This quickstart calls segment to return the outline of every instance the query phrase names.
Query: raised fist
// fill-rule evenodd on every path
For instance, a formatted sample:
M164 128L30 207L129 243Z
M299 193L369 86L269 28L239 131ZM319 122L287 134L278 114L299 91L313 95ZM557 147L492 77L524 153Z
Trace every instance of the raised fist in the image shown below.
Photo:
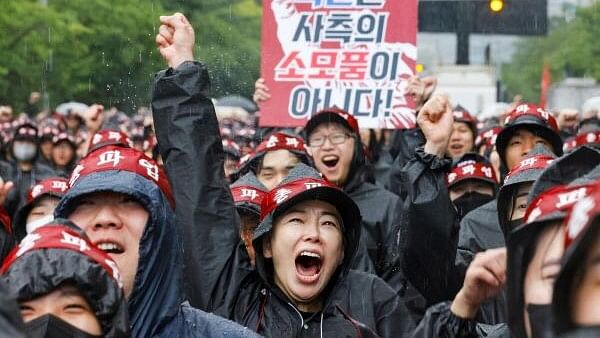
M455 298L451 307L451 311L456 315L463 318L474 318L482 303L498 294L506 282L506 248L499 248L497 249L490 249L476 255L467 270L463 286Z
M193 54L193 50L195 42L195 34L193 28L185 16L179 12L171 16L160 16L161 25L155 40L161 54L169 66L176 69L182 62L194 60Z
M408 80L408 84L405 90L405 94L412 97L416 105L416 110L418 111L422 108L424 104L431 96L437 85L437 79L431 76L427 77L420 78L417 76L413 76Z
M98 131L101 127L104 121L104 109L103 105L97 104L92 104L87 111L81 112L76 112L84 121L90 135Z
M253 95L253 101L258 104L258 103L263 102L268 100L271 96L269 93L269 88L266 86L264 78L260 78L256 80L255 85L255 91Z
M452 131L454 119L452 113L451 105L447 96L438 94L427 101L420 111L417 117L417 122L423 133L426 139L425 152L433 154L442 157L444 156Z

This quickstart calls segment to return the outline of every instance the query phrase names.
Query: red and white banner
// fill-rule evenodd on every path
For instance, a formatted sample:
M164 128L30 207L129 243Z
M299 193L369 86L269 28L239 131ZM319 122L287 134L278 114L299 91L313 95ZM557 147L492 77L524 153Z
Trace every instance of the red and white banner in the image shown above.
M260 105L261 116L260 121L261 126L291 127L303 126L313 113L324 108L337 106L351 113L358 119L361 128L410 128L415 125L414 104L404 93L408 78L413 75L416 62L417 0L263 0L261 75L270 89L271 99Z

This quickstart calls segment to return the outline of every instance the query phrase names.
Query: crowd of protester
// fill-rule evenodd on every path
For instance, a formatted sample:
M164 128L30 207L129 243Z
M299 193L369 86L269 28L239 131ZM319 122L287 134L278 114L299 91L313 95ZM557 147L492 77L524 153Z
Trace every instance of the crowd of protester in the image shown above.
M417 127L403 130L363 130L352 114L333 106L314 113L303 128L257 128L258 115L270 112L220 113L210 97L210 80L206 65L194 58L194 30L183 15L163 16L155 43L169 68L155 74L151 105L130 117L115 108L68 102L49 112L39 112L37 92L32 94L22 114L15 114L10 106L0 106L0 224L0 337L573 337L600 337L600 97L590 98L581 109L550 112L534 104L517 101L495 116L482 121L435 90L436 78L411 78L406 93L416 101ZM259 78L253 99L258 104L270 99L269 89Z

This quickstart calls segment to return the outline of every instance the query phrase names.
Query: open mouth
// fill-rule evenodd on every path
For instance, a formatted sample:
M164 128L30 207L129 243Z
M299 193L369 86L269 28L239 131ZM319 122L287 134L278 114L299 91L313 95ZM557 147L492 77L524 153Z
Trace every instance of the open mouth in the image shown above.
M99 242L101 243L96 243L96 246L101 250L109 254L121 254L125 251L123 247L117 243L113 242Z
M304 282L310 283L314 282L318 279L321 269L322 264L322 260L321 256L317 253L308 251L303 251L295 258L295 263L297 275L300 280Z
M455 143L450 145L450 149L455 150L461 150L463 149L463 145L459 143Z
M339 161L339 157L335 155L327 155L322 158L322 161L325 166L329 168L334 168L337 164Z

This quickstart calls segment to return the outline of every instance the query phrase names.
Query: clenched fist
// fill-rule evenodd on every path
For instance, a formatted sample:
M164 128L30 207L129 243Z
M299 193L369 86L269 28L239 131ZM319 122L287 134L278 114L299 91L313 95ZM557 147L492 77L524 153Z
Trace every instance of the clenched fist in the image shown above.
M506 280L506 248L499 248L497 249L491 249L477 254L467 270L463 286L455 298L451 307L451 311L456 315L463 318L474 318L481 304L485 301L498 294L505 284Z
M423 133L426 139L425 152L441 157L444 156L451 134L454 120L451 105L447 96L438 94L427 101L420 111L417 117L417 122Z
M193 50L195 42L195 34L193 28L185 16L179 12L171 16L160 16L161 25L155 40L161 54L169 66L176 69L182 62L194 60L193 54Z

